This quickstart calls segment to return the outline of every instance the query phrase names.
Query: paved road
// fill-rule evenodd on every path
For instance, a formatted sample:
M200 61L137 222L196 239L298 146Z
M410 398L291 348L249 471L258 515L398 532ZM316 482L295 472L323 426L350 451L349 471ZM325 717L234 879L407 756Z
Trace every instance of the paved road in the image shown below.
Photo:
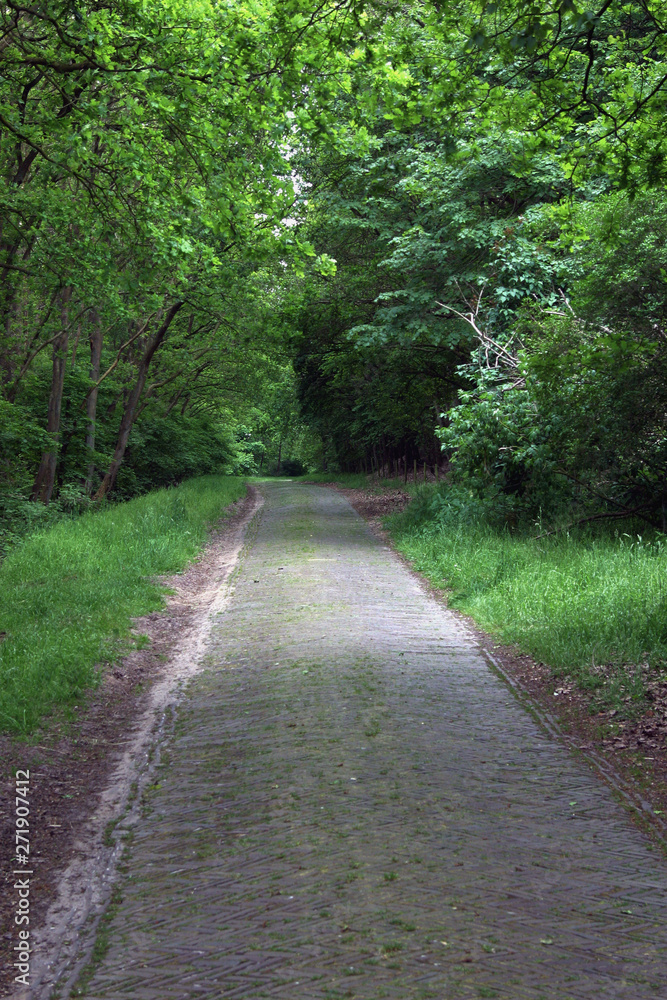
M667 862L630 823L603 783L538 726L490 670L463 627L426 594L339 495L323 489L277 481L263 488L267 499L237 577L234 598L217 623L207 669L193 683L130 851L122 904L111 923L109 951L84 992L88 997L124 1000L383 998L591 1000L667 998Z

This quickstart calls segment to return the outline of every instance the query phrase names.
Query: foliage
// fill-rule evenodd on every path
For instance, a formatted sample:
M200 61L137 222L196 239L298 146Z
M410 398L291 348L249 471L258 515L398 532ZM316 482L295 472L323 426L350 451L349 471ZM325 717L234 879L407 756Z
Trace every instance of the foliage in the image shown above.
M543 420L529 391L499 382L497 373L481 368L468 376L476 389L460 393L460 404L450 411L448 426L438 432L444 448L451 449L453 473L457 479L470 484L478 495L493 498L498 505L504 497L503 509L508 517L524 512L530 514L547 505L555 492L550 476L555 466L557 450L555 419L549 422Z
M667 529L667 287L664 117L667 97L667 36L658 5L607 0L586 11L573 0L547 10L512 0L398 3L259 0L251 6L210 0L52 6L40 0L27 8L9 0L0 14L5 43L0 56L0 460L8 484L2 498L7 539L22 529L116 492L125 497L202 472L371 471L391 478L424 463L444 473L494 525L541 522L543 532L638 517ZM54 506L54 515L31 512L27 497Z
M0 465L3 481L8 484L20 480L26 467L38 460L42 450L49 445L49 439L41 426L33 417L29 408L0 399Z
M606 3L597 11L581 11L574 2L553 13L505 1L403 6L400 24L389 18L374 40L376 56L366 74L335 100L339 119L366 142L353 147L338 133L323 145L301 142L297 160L304 193L299 230L319 254L336 261L336 272L283 284L282 322L296 331L293 348L302 411L323 439L323 459L342 469L381 468L389 476L399 463L434 462L441 443L453 473L511 520L543 516L560 525L583 519L639 516L665 528L664 325L665 312L664 199L656 187L664 170L662 116L667 76L663 51L667 38L654 7Z
M35 530L41 531L61 520L71 519L91 508L92 502L89 496L82 490L73 485L61 489L57 498L48 505L36 504L23 491L6 487L0 491L0 559L13 546Z
M481 333L473 364L461 369L472 388L459 393L459 404L448 413L448 426L437 432L446 448L451 449L454 471L478 490L513 496L516 509L528 515L561 516L567 520L640 517L665 530L667 443L665 375L664 297L660 269L666 262L661 234L664 198L656 194L637 200L631 208L626 194L614 194L578 206L569 221L567 259L572 271L568 298L561 292L561 309L534 302L516 311L511 336L494 340ZM564 239L558 240L558 251L563 254Z
M238 427L248 426L248 409L265 411L285 364L283 344L266 342L255 323L257 294L266 286L266 264L277 260L303 274L309 262L324 273L330 265L295 236L287 218L296 197L288 151L296 117L303 132L327 127L330 96L364 30L356 3L262 2L252 5L201 2L99 4L85 1L59 10L40 0L28 8L11 2L0 13L3 42L0 64L0 375L3 401L27 413L26 434L16 437L13 414L5 405L0 415L2 448L10 447L9 473L16 488L31 482L33 498L48 504L63 486L74 484L100 499L118 484L124 493L208 469L254 464L238 445ZM169 445L169 459L158 460L153 442ZM250 439L257 439L258 429L251 421Z

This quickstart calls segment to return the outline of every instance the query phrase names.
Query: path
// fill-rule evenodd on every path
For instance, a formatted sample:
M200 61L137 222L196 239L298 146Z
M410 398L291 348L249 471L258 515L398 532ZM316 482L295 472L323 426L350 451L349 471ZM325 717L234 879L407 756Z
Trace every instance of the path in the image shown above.
M222 1000L376 998L458 1000L482 997L538 1000L667 998L667 862L629 822L605 785L538 726L489 668L460 624L425 593L338 494L317 488L277 481L263 488L267 498L238 574L234 599L218 620L207 669L194 680L129 852L122 904L110 923L110 949L82 995L103 1000Z

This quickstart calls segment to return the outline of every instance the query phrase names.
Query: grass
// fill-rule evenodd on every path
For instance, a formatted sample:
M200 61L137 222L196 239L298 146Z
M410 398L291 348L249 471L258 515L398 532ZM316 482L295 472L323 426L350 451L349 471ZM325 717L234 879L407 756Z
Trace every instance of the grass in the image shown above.
M402 476L397 478L378 478L377 476L363 473L315 473L305 475L298 480L305 483L335 483L344 488L357 489L366 489L379 494L386 491L399 489L411 495L417 494L423 487L423 480L418 472L417 483L414 483L411 470L407 484Z
M245 479L227 476L207 476L188 481L175 488L159 490L127 502L109 506L37 532L13 547L0 566L0 729L16 733L29 733L55 705L72 705L100 678L100 665L114 660L130 640L131 619L162 607L164 588L154 577L179 571L195 556L205 542L207 527L219 518L225 507L245 494Z
M410 509L387 520L398 549L437 587L448 590L450 605L470 615L481 628L549 665L557 676L568 676L581 688L593 692L592 708L618 708L628 716L641 707L648 679L663 677L667 670L667 545L662 537L622 534L616 537L590 534L562 535L540 539L489 526L480 518L468 517L457 499L448 512L421 499L421 514Z
M370 481L370 477L363 473L356 474L352 473L326 472L320 472L303 475L298 481L312 483L330 483L334 482L344 487L351 488L365 488L369 486Z

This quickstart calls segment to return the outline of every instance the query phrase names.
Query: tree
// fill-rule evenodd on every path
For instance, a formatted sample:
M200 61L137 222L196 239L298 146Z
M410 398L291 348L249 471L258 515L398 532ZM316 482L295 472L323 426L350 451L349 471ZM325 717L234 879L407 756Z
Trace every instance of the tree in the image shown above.
M187 409L192 395L186 383L201 383L224 353L219 334L234 325L253 271L271 254L298 260L304 252L281 225L295 198L287 150L297 106L301 126L322 127L327 118L326 99L362 30L357 2L315 4L300 0L259 3L254 9L212 1L65 5L60 12L41 0L27 8L11 2L0 14L3 37L0 86L0 197L3 211L0 235L0 367L6 400L24 405L44 383L46 350L52 348L50 387L43 411L50 439L34 481L33 495L47 503L55 488L65 447L71 450L85 428L87 447L79 449L79 475L90 491L102 454L93 450L110 436L101 424L117 421L116 440L96 496L103 497L115 482L135 421L146 401L177 386L171 405ZM82 329L89 332L92 354L84 400L67 395L70 388L81 386L77 349ZM150 381L149 376L164 353L172 353L167 376ZM115 395L100 419L99 399L111 389ZM85 422L71 414L85 409Z

